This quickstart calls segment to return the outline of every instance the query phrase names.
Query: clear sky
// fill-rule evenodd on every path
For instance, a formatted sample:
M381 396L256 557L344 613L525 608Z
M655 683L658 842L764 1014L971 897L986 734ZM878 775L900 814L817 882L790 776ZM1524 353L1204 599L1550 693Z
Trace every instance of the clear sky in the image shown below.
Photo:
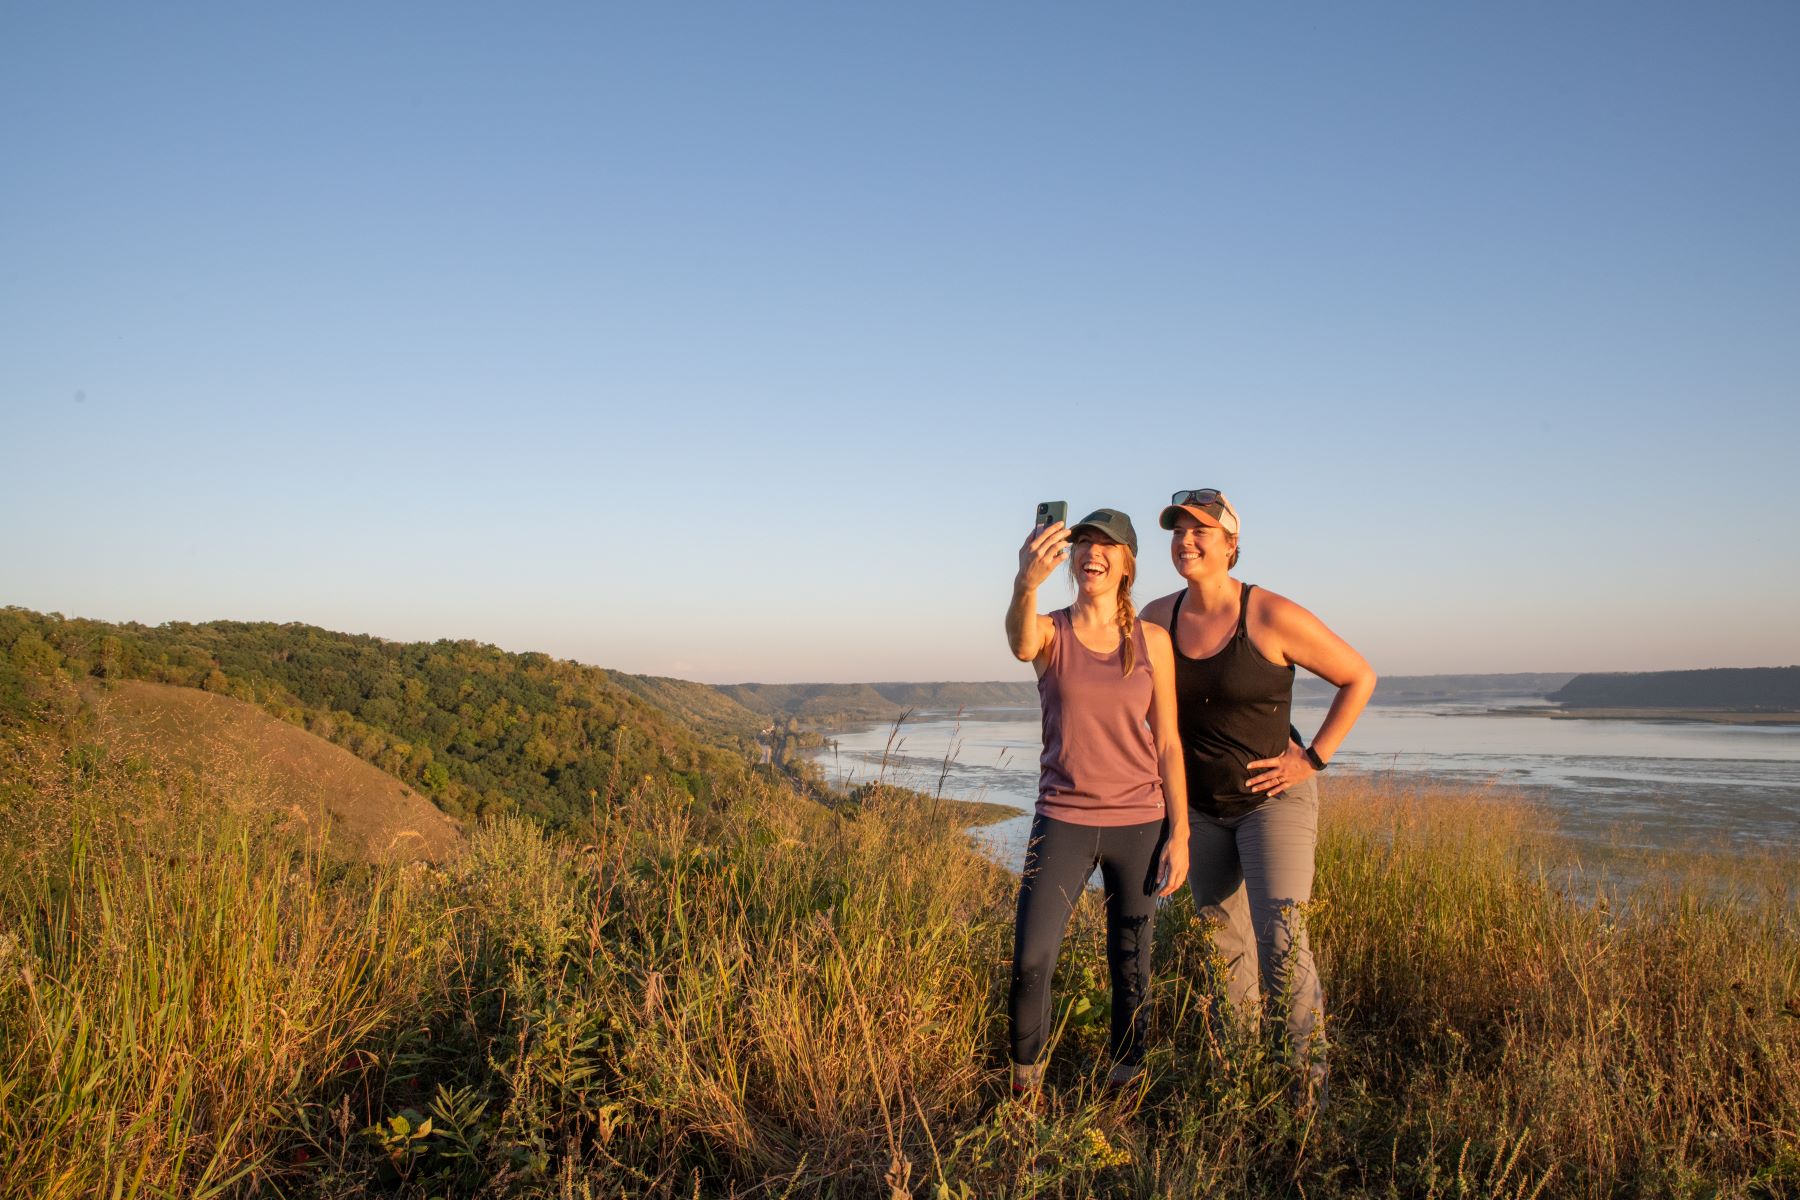
M1037 500L1126 508L1144 535L1143 599L1177 585L1155 514L1175 487L1223 486L1244 513L1243 576L1306 603L1388 674L1800 663L1800 499L1800 5L1774 0L1712 4L574 4L4 5L0 23L0 602L114 620L290 619L399 639L470 637L629 670L715 681L1020 678L1000 632L1017 550Z

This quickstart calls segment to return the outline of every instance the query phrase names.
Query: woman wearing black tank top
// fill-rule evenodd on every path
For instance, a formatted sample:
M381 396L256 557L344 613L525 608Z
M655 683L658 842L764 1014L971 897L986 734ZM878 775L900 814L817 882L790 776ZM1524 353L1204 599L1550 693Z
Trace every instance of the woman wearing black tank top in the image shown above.
M1285 1040L1302 1073L1305 1095L1320 1099L1325 1078L1323 998L1304 927L1294 913L1311 899L1317 827L1316 773L1329 763L1375 690L1376 674L1359 654L1301 605L1230 577L1239 555L1239 518L1233 506L1215 488L1177 491L1159 523L1172 532L1171 557L1187 586L1144 607L1142 619L1169 629L1175 662L1177 718L1184 750L1190 809L1190 882L1197 912L1213 921L1215 942L1228 967L1227 997L1235 1012L1254 1024L1266 1003L1285 1001ZM1330 710L1309 747L1289 738L1294 667L1303 667L1338 688Z

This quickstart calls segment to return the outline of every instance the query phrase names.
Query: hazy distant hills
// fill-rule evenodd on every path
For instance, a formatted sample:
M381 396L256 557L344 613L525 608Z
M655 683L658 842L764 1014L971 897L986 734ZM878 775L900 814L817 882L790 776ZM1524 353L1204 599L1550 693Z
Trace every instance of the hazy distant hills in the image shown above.
M1637 673L1592 673L1575 676L1548 698L1568 708L1634 708L1711 709L1742 712L1773 711L1800 711L1800 666L1758 668L1733 668Z
M769 713L760 707L748 707L719 687L670 677L635 675L609 670L606 674L610 682L694 726L740 737L751 737L769 724Z
M1034 678L998 681L777 684L749 683L711 686L676 680L611 672L611 680L655 704L694 721L740 730L749 722L764 727L773 720L790 718L807 725L827 727L892 720L903 712L955 713L978 719L997 710L1035 709L1039 700ZM1383 677L1378 685L1375 702L1386 704L1539 702L1577 677L1571 672ZM1295 691L1301 699L1325 700L1333 690L1328 683L1299 671Z
M1038 703L1035 679L1014 681L836 684L792 685L764 684L731 685L720 689L746 705L773 712L787 712L800 717L834 714L852 719L888 719L906 710L944 711L1031 707Z
M1385 705L1480 704L1503 706L1546 701L1569 708L1712 708L1733 711L1800 711L1800 667L1613 674L1542 672L1385 676L1378 683L1373 703ZM764 723L777 718L791 718L812 726L831 726L892 720L902 712L962 713L977 720L995 710L1035 709L1038 699L1035 679L971 682L823 684L736 684L715 687L613 673L612 679L659 705L680 701L680 712L704 713L724 724L747 713ZM1303 671L1297 673L1296 698L1318 702L1328 700L1334 689L1324 681Z
M745 683L713 686L660 677L608 673L614 683L689 721L733 729L764 728L776 719L792 718L805 724L829 726L891 720L905 711L953 712L961 709L973 714L986 709L1036 708L1036 681L822 683L802 684Z
M1038 701L1035 679L969 682L768 684L750 683L714 686L614 672L610 676L617 684L690 721L740 732L787 718L815 728L889 721L907 711L939 714L961 712L971 720L994 715L994 710L1036 709ZM1384 705L1481 704L1503 706L1549 701L1571 707L1718 707L1743 710L1762 708L1800 709L1800 668L1771 668L1754 671L1715 671L1601 675L1554 672L1385 676L1379 681L1373 702ZM1303 701L1326 702L1334 690L1328 683L1303 671L1296 673L1296 697ZM1693 680L1707 676L1703 686Z
M1410 704L1499 702L1544 699L1576 677L1573 672L1555 673L1454 674L1411 676L1384 676L1379 679L1373 703L1403 705ZM1304 672L1297 672L1296 696L1309 699L1327 699L1335 689L1323 680Z

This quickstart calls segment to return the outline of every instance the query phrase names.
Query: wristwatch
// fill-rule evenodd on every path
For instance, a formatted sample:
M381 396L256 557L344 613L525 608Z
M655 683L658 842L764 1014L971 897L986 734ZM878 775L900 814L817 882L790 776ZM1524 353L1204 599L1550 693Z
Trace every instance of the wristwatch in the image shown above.
M1314 748L1309 745L1304 748L1305 756L1316 771L1323 771L1327 769L1328 763L1320 757Z

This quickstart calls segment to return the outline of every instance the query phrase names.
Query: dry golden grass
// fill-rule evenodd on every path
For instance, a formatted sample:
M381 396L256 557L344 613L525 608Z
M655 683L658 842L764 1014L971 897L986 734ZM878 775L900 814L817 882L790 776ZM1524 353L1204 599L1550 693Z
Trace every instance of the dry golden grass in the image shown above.
M61 1197L104 1195L211 1195L242 1190L288 1138L280 1123L297 1096L367 1075L420 991L436 944L409 937L405 922L417 890L418 874L394 868L372 874L355 890L334 885L343 872L298 830L267 810L224 802L214 784L131 757L88 751L53 757L29 745L9 767L32 781L30 791L12 790L0 828L0 880L4 880L0 985L0 1156L8 1165L4 1194Z
M597 809L594 827L564 838L519 821L487 825L441 865L347 864L322 855L300 832L192 802L179 779L104 752L24 755L9 764L0 858L0 1196L172 1195L631 1196L1778 1196L1800 1189L1800 929L1780 892L1677 877L1612 895L1574 894L1538 815L1497 797L1335 780L1324 810L1318 900L1309 915L1331 1006L1334 1099L1323 1114L1291 1105L1288 1070L1271 1048L1211 1019L1210 944L1183 896L1161 913L1149 1079L1130 1096L1104 1094L1105 973L1096 902L1081 904L1056 985L1061 1025L1041 1113L1007 1098L1003 1008L1014 882L968 849L953 807L883 787L831 812L750 776L715 788L710 805L651 781Z

